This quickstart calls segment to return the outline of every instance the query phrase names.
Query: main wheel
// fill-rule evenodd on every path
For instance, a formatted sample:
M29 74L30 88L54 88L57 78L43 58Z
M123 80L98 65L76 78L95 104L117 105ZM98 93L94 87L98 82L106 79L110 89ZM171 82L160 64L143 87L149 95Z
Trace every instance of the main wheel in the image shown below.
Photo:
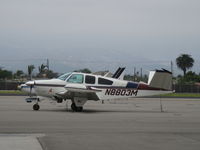
M74 104L76 103L72 103L71 105L71 109L76 112L82 112L83 108L84 107L78 107Z
M82 112L83 111L83 107L77 107L77 112Z
M77 111L77 107L76 107L75 103L72 103L71 106L71 108L73 111Z
M33 106L33 110L37 110L36 111L40 109L40 106L38 104L34 104Z

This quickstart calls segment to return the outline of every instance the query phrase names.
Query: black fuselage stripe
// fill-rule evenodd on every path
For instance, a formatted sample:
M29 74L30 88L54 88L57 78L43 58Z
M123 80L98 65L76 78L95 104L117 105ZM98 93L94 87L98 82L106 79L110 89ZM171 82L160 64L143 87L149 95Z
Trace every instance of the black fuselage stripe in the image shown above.
M115 86L110 87L102 86L88 86L89 88L92 87L102 89L132 89L143 90L156 91L167 91L169 90L161 89L156 89L158 88L154 89L149 89L135 88L129 87Z
M64 87L66 85L62 85L50 84L35 84L35 86L43 86L47 87L45 86L54 87Z
M131 88L116 86L109 87L105 86L90 86L88 87L93 87L103 89L136 89L138 88ZM36 84L33 86L37 86L50 87L65 87L65 85L61 85L51 84ZM138 89L139 90L148 90L153 91L151 90L157 91L159 90L164 91L168 91L164 89Z

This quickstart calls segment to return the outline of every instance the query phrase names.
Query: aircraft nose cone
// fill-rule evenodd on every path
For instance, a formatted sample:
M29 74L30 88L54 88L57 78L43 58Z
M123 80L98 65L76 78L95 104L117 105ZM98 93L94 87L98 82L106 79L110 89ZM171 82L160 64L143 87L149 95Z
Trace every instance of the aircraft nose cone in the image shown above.
M29 86L34 85L34 81L29 81L25 83L25 84Z
M22 88L22 85L18 85L17 88L19 90L23 89Z
M28 85L24 84L19 85L17 86L18 90L25 91L26 88L27 90Z

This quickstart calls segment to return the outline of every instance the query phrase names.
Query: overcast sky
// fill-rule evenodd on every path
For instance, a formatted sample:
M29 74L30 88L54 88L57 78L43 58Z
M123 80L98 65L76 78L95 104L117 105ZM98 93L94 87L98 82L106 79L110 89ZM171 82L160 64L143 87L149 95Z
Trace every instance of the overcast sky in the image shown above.
M29 62L37 65L44 62L49 57L51 66L55 71L64 72L84 67L88 67L94 70L108 69L113 70L120 65L127 66L129 71L134 67L144 67L152 69L151 67L159 67L159 65L170 66L169 62L177 57L182 53L190 54L196 61L194 69L199 72L200 64L200 0L0 0L0 66L10 69L25 69Z

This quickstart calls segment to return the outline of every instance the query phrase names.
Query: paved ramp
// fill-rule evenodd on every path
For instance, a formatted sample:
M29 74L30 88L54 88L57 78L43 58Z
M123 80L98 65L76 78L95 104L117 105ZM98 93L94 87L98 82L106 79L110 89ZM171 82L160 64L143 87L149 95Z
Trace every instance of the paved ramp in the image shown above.
M23 100L27 97L0 96L0 150L41 150L43 147L43 150L90 150L145 150L200 150L200 99L175 99L143 98L123 100L116 100L104 101L104 105L99 101L89 101L85 104L83 113L73 112L70 110L66 110L65 103L52 105L49 101L42 101L40 111L33 111L32 108L33 103L27 103ZM163 108L164 112L161 112L160 105L160 100L162 100ZM41 133L46 136L40 136ZM68 105L70 108L70 104L68 101Z
M5 150L42 150L42 148L39 142L38 143L37 137L41 137L43 135L26 135L18 134L20 135L4 134L0 134L0 149Z

